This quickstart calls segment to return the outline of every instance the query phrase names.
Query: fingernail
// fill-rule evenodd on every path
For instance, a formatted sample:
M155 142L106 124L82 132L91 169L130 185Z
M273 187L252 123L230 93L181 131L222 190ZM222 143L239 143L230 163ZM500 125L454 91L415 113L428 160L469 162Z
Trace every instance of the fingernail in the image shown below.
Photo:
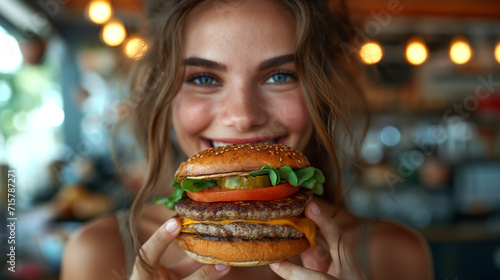
M320 207L319 209L318 205L313 202L312 203L311 201L310 210L314 215L319 215L321 212Z
M216 264L215 267L216 270L219 271L223 271L228 268L228 266L223 264Z
M281 263L278 262L274 263L270 264L270 265L273 269L278 270L280 265L280 264Z
M165 229L169 232L174 232L177 228L178 226L175 220L173 219L172 219L168 221L165 227Z

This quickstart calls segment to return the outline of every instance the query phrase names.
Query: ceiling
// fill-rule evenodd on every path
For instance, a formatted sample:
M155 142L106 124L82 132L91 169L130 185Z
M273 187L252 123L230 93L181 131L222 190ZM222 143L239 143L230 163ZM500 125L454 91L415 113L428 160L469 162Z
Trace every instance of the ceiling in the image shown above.
M466 0L383 0L348 0L351 11L365 15L384 10L388 11L392 10L401 11L394 16L419 16L442 17L452 17L485 18L500 19L500 1L496 0L476 0L474 1Z
M473 1L467 0L399 0L347 0L348 5L353 12L364 14L369 14L377 11L394 9L401 10L397 15L434 16L472 17L483 17L500 18L500 1L496 0L477 0ZM109 0L114 8L118 11L136 12L142 8L142 0ZM79 11L83 11L89 0L67 0L62 2L66 2L66 6L70 9Z
M389 16L391 20L391 26L383 29L385 33L390 32L391 28L399 28L399 33L409 27L414 28L417 21L419 26L427 24L427 29L433 29L437 19L445 19L448 24L447 28L454 31L463 28L467 29L468 20L494 22L494 27L487 27L492 30L500 30L500 0L438 0L345 0L355 19L362 20L383 20L383 16ZM35 22L36 15L43 13L50 24L57 29L67 24L75 24L92 27L91 23L85 18L84 13L90 0L53 0L49 1L31 0L0 0L0 22L18 29L26 28L26 18L31 22ZM143 9L143 0L109 0L115 12L115 16L127 21L128 25L133 27L136 19L141 17ZM20 13L14 12L25 10L24 16ZM399 19L405 19L402 25ZM424 16L426 20L422 20Z

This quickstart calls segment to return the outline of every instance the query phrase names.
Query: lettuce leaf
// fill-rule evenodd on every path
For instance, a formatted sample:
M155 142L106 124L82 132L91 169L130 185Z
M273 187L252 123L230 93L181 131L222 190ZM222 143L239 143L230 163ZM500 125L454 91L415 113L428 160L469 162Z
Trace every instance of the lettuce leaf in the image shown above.
M188 179L184 179L180 184L182 190L187 191L193 193L212 187L217 185L215 180L202 180L194 179L186 178Z
M260 170L252 171L251 170L250 175L254 177L259 176L268 175L273 186L277 185L281 180L279 171L275 168L270 166L264 165Z
M173 193L170 197L166 197L156 198L154 199L155 203L160 204L164 204L167 209L174 210L175 208L175 204L186 195L184 190L180 189L175 189Z
M185 179L180 183L177 182L177 174L171 186L171 187L175 189L173 193L170 197L163 197L154 199L155 203L160 204L164 204L167 209L174 210L175 208L175 204L181 199L186 196L186 191L193 193L215 186L216 186L216 180L207 180L191 179L189 178Z
M259 170L250 172L250 175L254 176L269 175L271 179L272 184L275 185L278 183L283 183L287 182L294 186L303 186L311 190L314 194L321 195L324 193L323 187L323 183L325 182L325 178L323 174L319 169L312 167L303 168L303 169L294 170L289 166L284 166L278 170L275 168L268 166L264 166ZM273 177L281 181L273 181Z

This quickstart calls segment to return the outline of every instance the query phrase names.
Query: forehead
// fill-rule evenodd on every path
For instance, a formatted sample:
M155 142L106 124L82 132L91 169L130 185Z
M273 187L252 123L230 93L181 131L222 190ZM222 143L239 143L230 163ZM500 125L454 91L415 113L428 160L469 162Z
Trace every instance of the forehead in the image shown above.
M190 14L197 17L214 13L219 17L227 17L233 15L241 16L251 14L256 17L255 13L257 14L264 15L268 12L276 15L285 14L291 14L286 9L285 5L278 0L206 0L201 2L191 10Z
M183 31L186 56L190 56L189 52L200 52L212 47L221 50L233 47L238 47L240 51L284 49L288 52L294 52L295 40L295 22L291 13L278 1L270 0L244 0L240 1L205 1L194 8L187 17Z

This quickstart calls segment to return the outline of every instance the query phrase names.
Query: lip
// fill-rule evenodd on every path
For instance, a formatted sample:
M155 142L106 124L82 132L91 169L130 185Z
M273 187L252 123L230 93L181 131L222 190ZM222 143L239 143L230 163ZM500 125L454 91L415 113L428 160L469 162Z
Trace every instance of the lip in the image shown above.
M237 137L231 138L202 138L202 141L204 145L208 148L212 147L212 141L225 143L230 144L238 144L255 143L259 143L268 141L272 141L276 140L276 143L281 144L282 144L286 141L287 137L285 136L277 136L275 137L255 137L235 138Z

